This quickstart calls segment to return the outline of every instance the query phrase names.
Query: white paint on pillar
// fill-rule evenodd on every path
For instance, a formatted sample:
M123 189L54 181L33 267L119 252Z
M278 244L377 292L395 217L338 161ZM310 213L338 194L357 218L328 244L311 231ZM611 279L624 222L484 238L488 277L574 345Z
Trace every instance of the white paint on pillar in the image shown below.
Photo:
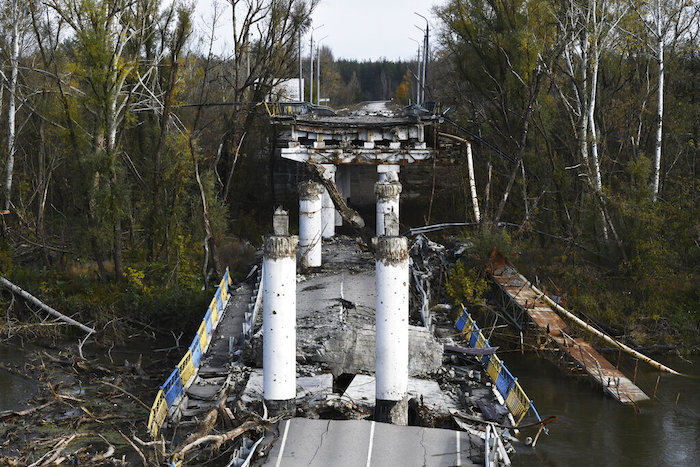
M324 191L323 186L319 183L311 181L300 184L299 190L300 201L299 216L299 256L302 268L316 267L320 267L322 263L322 195Z
M269 235L264 240L263 277L263 390L265 400L276 401L286 401L295 399L296 395L296 260L295 251L299 237L291 236Z
M388 214L394 214L398 223L399 215L399 206L400 194L402 190L402 185L397 181L391 181L380 182L375 183L376 205L376 235L379 236L385 235L385 216Z
M336 184L341 195L346 203L347 203L350 196L351 187L350 172L350 167L346 165L341 165L337 167L336 178ZM336 210L335 217L335 226L338 227L343 225L343 220L342 216L339 211Z
M394 164L382 164L377 166L377 171L379 178L379 182L388 181L398 181L398 175L400 172L400 165Z
M376 267L376 399L387 401L402 401L407 393L409 351L408 353L409 272L407 239L403 237L392 236L376 238L377 255Z
M322 238L333 238L335 234L335 207L331 198L326 189L324 189L322 200ZM336 166L332 164L320 164L324 169L324 178L331 180L335 183L335 178Z

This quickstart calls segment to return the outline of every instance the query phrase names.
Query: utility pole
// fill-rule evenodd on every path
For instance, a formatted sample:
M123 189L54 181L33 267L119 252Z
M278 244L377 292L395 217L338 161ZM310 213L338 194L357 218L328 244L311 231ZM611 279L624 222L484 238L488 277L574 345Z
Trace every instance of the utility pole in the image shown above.
M323 40L329 36L324 36L323 38L317 41L317 46L316 50L317 56L317 80L316 84L317 96L317 101L316 103L320 105L320 50L320 45Z
M426 27L424 31L424 44L422 79L423 87L422 85L421 100L422 102L425 98L425 88L427 84L427 80L428 76L427 72L429 55L429 24L428 19L424 16L416 12L413 12L422 18L426 21Z
M302 41L301 28L298 33L298 50L299 72L299 80L298 84L299 92L298 97L300 102L304 101L303 79L302 60Z
M313 82L314 66L313 43L313 30L312 32L310 42L310 64L309 79L310 77L309 84L309 102L313 104Z
M314 56L313 51L314 53L313 45L314 47L313 35L314 31L324 26L324 24L316 27L312 29L311 33L310 44L310 69L309 76L310 80L309 85L309 102L313 104L313 91L314 69Z
M421 46L419 42L413 38L409 37L409 39L417 43L418 47L417 52L417 71L415 75L416 81L416 106L420 103L421 90L422 86L421 79Z

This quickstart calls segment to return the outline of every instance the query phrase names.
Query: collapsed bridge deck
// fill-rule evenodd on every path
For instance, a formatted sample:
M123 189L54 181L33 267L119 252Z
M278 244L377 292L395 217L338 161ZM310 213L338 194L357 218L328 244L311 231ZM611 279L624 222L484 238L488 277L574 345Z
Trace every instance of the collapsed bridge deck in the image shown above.
M591 380L602 387L605 392L615 399L625 404L635 404L650 399L645 393L582 338L571 336L572 332L564 320L542 298L541 294L536 293L533 289L530 282L523 276L508 262L491 262L488 271L494 281L509 299L526 312L530 319L542 334L571 360L584 371Z

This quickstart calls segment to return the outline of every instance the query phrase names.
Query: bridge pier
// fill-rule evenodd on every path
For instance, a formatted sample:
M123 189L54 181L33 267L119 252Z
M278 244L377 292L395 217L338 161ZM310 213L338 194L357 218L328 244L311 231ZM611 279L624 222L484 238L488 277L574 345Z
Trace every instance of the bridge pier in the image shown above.
M299 254L302 268L320 267L322 263L322 196L324 192L323 186L316 182L308 181L300 184L299 189L300 202L299 211Z
M263 391L266 405L273 415L294 415L296 388L296 249L299 237L289 235L289 222L288 213L278 208L275 212L273 220L273 234L265 236L263 246Z
M400 237L398 233L398 221L392 213L385 216L386 231L382 235L374 239L376 250L376 349L376 365L375 369L376 383L376 395L375 420L400 425L408 425L407 387L408 383L408 363L409 355L408 342L409 286L408 243L406 237Z
M336 216L336 212L335 207L331 198L327 191L324 188L322 200L322 237L325 239L333 238L335 236ZM335 183L336 166L332 164L321 164L325 171L324 174L324 178L331 180Z
M381 236L385 235L385 219L387 215L392 214L395 216L398 227L399 211L399 200L402 189L402 184L397 181L386 181L380 181L375 183L376 204L376 235ZM394 171L389 174L395 175Z

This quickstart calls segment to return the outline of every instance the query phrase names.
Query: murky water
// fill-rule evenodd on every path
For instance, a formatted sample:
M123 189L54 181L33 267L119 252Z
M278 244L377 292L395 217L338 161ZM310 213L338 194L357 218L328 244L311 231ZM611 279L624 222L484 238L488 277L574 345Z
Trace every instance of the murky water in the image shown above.
M698 379L684 378L660 373L639 362L637 384L651 397L657 378L661 374L657 394L658 399L641 404L639 414L632 408L624 406L604 395L600 389L566 376L554 365L531 354L523 356L517 353L503 354L509 369L514 373L542 416L555 415L560 418L550 426L550 434L540 438L536 447L519 449L512 459L514 465L535 466L545 465L558 466L700 466L700 358L694 357L695 365L678 358L658 358L678 371L695 375ZM634 371L634 364L624 359L621 368L630 377ZM607 356L614 362L616 356Z
M660 466L664 465L685 466L700 466L700 357L693 357L695 364L676 358L659 358L677 371L696 375L697 380L659 373L640 363L638 369L637 383L648 395L652 394L659 374L658 399L642 404L639 413L610 399L598 388L566 376L554 365L532 354L503 353L503 358L511 371L515 374L542 416L557 415L559 420L550 425L550 434L540 438L535 449L520 446L512 458L515 466ZM33 380L0 369L0 411L10 409L17 410L25 407L24 402L36 394L37 386ZM0 345L0 361L23 365L26 350ZM135 361L140 351L132 351L112 354L115 360L129 359ZM623 360L622 369L630 377L634 370L633 362ZM613 362L616 356L607 355ZM534 435L531 429L525 434Z
M0 368L0 411L9 410L20 410L26 407L25 401L31 398L37 391L37 386L36 382L29 378L24 377L19 374L9 372L3 368ZM16 365L21 369L24 362L26 350L6 345L0 345L0 361L5 364Z

